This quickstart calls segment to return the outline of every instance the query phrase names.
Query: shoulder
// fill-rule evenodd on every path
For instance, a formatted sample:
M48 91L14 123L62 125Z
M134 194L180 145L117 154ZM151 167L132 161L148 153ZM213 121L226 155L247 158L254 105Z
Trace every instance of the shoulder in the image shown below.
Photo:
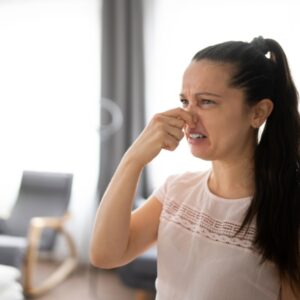
M204 181L207 176L209 172L209 170L205 170L207 171L191 172L187 172L180 174L173 175L168 177L166 181L166 183L170 185L171 184L176 185L180 184L181 185L190 186L194 186Z
M177 196L182 195L192 190L199 189L206 183L206 179L209 174L210 170L204 170L206 171L194 172L186 172L181 174L177 174L169 176L161 186L154 191L154 196L162 201L164 199L169 198L172 196Z

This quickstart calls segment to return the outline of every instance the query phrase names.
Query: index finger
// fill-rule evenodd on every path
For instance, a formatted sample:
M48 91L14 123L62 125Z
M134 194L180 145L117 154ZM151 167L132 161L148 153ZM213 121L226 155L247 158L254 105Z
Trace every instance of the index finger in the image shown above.
M181 119L187 123L188 125L193 127L197 121L197 119L195 115L190 112L185 110L181 108L177 108L166 111L162 114L169 117L175 117Z

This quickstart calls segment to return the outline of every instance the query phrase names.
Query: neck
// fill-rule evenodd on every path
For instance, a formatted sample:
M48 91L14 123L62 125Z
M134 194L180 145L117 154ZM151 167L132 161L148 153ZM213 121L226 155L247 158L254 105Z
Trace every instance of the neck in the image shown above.
M254 192L254 170L253 161L249 159L244 159L244 160L232 162L228 163L219 161L212 161L212 172L208 182L208 186L212 193L224 198L234 199L252 196Z

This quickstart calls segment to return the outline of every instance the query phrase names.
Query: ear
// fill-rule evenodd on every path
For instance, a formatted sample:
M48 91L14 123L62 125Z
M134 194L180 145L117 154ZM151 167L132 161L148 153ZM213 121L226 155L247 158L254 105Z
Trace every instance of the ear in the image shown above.
M266 98L261 100L256 104L252 107L251 124L252 127L255 128L259 128L267 119L271 113L273 109L273 103L270 99Z

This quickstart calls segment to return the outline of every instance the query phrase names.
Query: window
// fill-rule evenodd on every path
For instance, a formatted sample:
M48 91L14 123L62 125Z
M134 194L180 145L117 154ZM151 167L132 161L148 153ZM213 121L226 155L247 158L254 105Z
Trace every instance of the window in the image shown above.
M235 0L221 1L216 0L210 1L188 0L154 0L149 2L145 0L146 27L147 31L146 46L147 76L146 86L147 114L149 119L154 113L180 106L178 94L180 93L182 73L196 52L206 46L228 40L240 40L249 41L260 35L278 40L287 54L296 84L300 89L300 68L299 57L300 45L296 41L295 33L300 26L300 21L298 16L299 6L296 1L291 0L285 1L262 1L256 0L247 2ZM174 152L163 151L149 166L154 187L158 187L169 174L183 172L187 170L199 170L208 168L211 163L194 158L190 153L186 142L182 141L178 149Z
M95 201L95 194L98 177L99 153L99 137L100 61L100 0L6 0L0 2L0 110L0 135L1 139L0 172L0 215L5 215L14 201L22 171L26 169L47 171L70 172L74 174L73 189L71 205L72 221L72 230L78 243L88 245L87 241L82 241L82 230L88 230L85 220L92 220L91 216L87 217ZM84 237L88 239L87 232Z

